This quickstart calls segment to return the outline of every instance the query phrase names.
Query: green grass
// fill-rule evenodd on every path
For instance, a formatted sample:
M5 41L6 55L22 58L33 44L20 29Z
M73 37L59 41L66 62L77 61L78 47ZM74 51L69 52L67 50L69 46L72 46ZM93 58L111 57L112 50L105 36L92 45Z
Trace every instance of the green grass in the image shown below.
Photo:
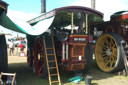
M16 80L18 85L48 85L48 83L49 85L48 80L44 79L42 79L36 76L36 74L32 72L32 68L28 67L26 63L15 63L13 64L9 64L9 72L13 73L16 72Z
M92 81L92 85L128 85L128 77L123 76L119 76L115 73L111 74L110 73L106 73L100 70L97 66L95 61L94 60L93 65L89 72L88 72L84 74L83 75L83 80L78 84L81 85L85 85L85 80L84 80L87 75L89 75L93 77ZM9 72L13 73L16 72L16 77L17 85L49 85L49 83L48 78L44 79L42 79L38 77L37 76L36 74L32 72L32 68L31 68L24 62L25 63L20 62L22 63L13 63L9 64ZM60 74L62 85L79 85L77 84L76 84L72 82L68 82L68 79L74 76L73 72L67 72L61 69L60 72Z

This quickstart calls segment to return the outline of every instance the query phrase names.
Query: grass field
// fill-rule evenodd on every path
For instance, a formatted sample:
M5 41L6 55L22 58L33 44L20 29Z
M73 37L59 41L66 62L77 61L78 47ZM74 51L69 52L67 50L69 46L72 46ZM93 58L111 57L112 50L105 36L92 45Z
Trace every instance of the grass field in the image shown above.
M85 81L84 78L88 75L92 76L93 77L92 81L92 85L128 85L128 77L124 76L118 76L117 73L109 74L110 73L105 73L98 69L98 68L95 61L94 60L91 70L87 73L83 74L83 80L78 84L76 84L72 82L68 82L67 80L72 77L73 77L73 73L71 72L66 72L62 70L60 71L60 75L62 83L62 85L85 85ZM26 57L13 56L9 56L8 58L9 68L9 72L11 73L15 73L15 71L17 75L16 76L17 85L49 85L48 78L44 79L40 79L40 78L36 76L36 74L32 72L32 68L28 67L26 61Z

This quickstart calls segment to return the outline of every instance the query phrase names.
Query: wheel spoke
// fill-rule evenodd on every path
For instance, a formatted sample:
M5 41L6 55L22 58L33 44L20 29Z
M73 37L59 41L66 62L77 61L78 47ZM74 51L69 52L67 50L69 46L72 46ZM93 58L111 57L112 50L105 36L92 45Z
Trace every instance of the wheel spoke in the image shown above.
M102 54L106 54L106 51L102 51Z
M111 59L110 68L112 68L113 63L117 62L116 61L114 58L114 56L111 56L110 59Z
M108 57L104 57L103 60L108 59L110 58Z
M105 40L105 41L107 45L109 44L110 46L110 43L106 37Z
M113 62L112 60L110 63L110 68L112 68Z
M103 47L102 48L107 46L103 43L99 45L101 46L99 47Z
M108 49L105 47L101 48L106 51Z
M115 43L114 42L112 47L111 45L111 49L113 49L117 48Z
M42 64L41 69L40 67L39 72L41 72L44 66L44 64Z
M107 56L106 53L101 54L104 56Z
M106 67L109 63L111 60L108 60L105 64L104 66Z

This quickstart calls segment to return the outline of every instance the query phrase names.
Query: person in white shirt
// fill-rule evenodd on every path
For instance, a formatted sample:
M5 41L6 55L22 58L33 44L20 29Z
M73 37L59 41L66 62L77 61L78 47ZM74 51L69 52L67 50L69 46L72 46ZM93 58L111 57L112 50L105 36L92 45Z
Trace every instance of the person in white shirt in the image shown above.
M12 39L11 42L9 44L10 52L10 56L12 52L12 57L13 55L14 50L13 52L15 45L13 41Z

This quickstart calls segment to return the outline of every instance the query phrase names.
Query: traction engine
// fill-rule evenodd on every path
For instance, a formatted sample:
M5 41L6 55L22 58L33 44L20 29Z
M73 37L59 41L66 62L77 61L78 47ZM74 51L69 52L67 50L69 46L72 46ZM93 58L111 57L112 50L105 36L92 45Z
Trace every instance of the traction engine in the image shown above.
M83 7L72 6L70 7L64 7L53 10L53 13L52 11L43 15L33 19L28 22L29 23L32 25L36 24L37 22L37 20L44 18L50 14L54 14L54 17L52 16L49 17L52 19L54 19L50 25L50 27L46 29L48 29L48 30L40 35L36 36L27 35L28 43L29 43L28 46L29 50L28 51L28 58L27 56L28 65L33 67L38 76L43 78L47 76L48 74L50 77L49 70L52 74L53 68L55 68L59 69L55 66L58 66L65 70L65 71L82 72L82 73L87 71L91 68L93 51L92 50L92 45L89 43L93 41L93 37L90 33L89 23L92 22L96 23L95 22L95 16L99 17L101 19L103 18L103 14L100 12L89 8ZM57 61L56 59L57 57Z

